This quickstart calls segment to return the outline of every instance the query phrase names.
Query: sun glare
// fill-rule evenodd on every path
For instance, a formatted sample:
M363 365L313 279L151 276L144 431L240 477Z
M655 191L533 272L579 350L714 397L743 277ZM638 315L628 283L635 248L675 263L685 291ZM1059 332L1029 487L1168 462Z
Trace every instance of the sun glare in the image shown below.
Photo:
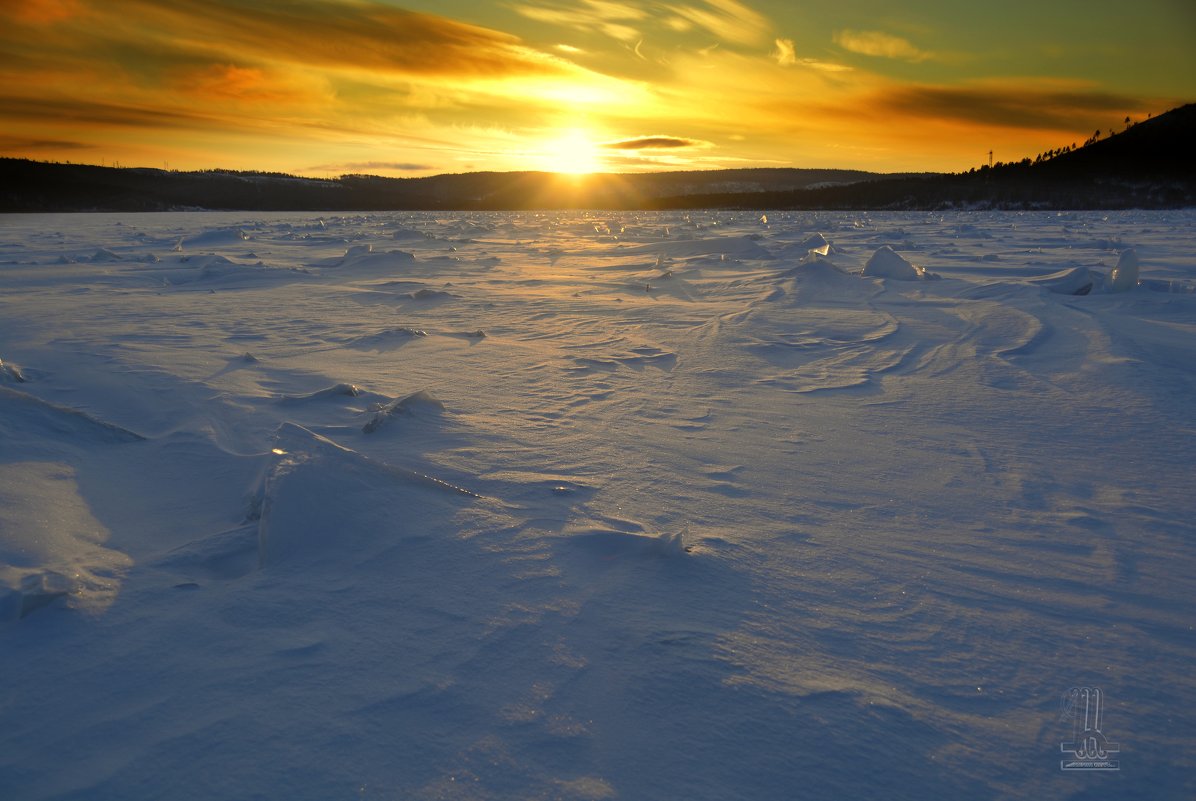
M540 149L539 159L543 169L551 172L575 175L583 175L600 171L603 165L599 147L587 131L580 129L573 129L560 132L555 138L546 139Z

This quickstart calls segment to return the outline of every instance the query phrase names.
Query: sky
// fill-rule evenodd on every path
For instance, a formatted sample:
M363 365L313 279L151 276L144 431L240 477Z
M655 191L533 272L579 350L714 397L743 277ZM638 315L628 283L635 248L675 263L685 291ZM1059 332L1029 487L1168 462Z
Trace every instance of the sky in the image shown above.
M986 4L952 0L847 0L804 2L797 0L481 0L0 0L0 155L52 161L177 169L238 169L333 177L352 172L407 177L486 170L545 170L581 173L760 167L850 168L878 171L962 171L995 160L1011 161L1069 144L1196 100L1196 4L1190 0L1005 0Z

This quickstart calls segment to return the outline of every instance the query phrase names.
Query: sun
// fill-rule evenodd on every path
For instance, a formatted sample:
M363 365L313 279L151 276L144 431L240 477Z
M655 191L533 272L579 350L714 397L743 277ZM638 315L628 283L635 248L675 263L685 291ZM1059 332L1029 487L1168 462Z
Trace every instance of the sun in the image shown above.
M556 135L546 138L538 149L538 160L541 168L550 172L574 175L583 175L600 171L604 166L600 148L589 131L578 128L561 130Z

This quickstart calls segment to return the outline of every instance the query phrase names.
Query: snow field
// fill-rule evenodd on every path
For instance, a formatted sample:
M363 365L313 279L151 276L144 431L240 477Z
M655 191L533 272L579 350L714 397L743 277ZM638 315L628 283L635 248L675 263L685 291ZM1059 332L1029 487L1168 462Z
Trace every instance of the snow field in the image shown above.
M631 798L1189 798L1196 790L1196 682L1196 503L1192 491L1196 340L1196 253L1192 212L868 214L629 213L28 215L0 217L0 668L0 798ZM1121 746L1118 772L1061 772L1059 746L1073 735L1059 699L1084 685L1105 692L1104 732Z

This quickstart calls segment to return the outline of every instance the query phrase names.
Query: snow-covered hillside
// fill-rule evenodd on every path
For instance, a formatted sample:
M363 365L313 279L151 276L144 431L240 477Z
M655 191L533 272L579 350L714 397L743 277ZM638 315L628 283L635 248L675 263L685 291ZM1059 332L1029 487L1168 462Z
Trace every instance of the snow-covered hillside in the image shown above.
M1191 798L1196 792L1196 240L1191 212L947 214L193 214L0 216L0 799L506 799ZM1061 770L1086 756L1089 736L1116 770Z

